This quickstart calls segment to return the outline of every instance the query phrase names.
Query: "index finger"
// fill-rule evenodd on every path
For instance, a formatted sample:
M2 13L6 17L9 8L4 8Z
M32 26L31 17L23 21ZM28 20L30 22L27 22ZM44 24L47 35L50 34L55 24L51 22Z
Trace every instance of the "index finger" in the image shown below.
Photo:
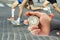
M39 17L40 17L42 13L40 12L27 12L26 11L25 16L29 16L33 15Z

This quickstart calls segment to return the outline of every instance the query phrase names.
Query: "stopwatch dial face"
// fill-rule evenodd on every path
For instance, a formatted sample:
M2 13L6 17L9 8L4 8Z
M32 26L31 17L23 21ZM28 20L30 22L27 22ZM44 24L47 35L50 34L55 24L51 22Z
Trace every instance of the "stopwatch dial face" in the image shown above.
M31 16L28 18L29 24L30 25L38 25L39 23L39 18L35 16Z

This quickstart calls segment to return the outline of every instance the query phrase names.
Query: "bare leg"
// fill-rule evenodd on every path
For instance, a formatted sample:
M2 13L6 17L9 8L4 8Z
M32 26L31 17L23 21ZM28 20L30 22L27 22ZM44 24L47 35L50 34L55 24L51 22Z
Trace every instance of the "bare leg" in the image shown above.
M34 7L33 5L30 5L31 9L34 10L38 10L43 9L47 7L48 7L49 2L47 1L45 1L42 6L38 7Z
M56 11L60 13L60 9L57 4L58 3L54 3L53 6Z
M42 6L38 7L34 7L34 5L30 5L32 11L33 10L39 10L44 8Z
M22 15L23 9L24 7L27 2L27 0L24 0L20 6L20 10L18 18L16 21L16 24L19 25L20 25L20 19Z
M45 1L43 4L43 5L44 8L49 6L47 5L51 2L49 2L46 0Z
M16 1L12 4L11 9L11 18L7 20L14 21L14 15L15 7L17 7L18 3L19 5L18 1Z

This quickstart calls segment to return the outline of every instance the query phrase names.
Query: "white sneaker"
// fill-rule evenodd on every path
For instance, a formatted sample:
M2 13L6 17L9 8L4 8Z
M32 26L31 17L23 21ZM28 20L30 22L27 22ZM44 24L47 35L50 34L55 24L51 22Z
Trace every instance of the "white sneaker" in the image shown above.
M51 12L51 11L50 7L45 7L47 8L43 8L43 10L48 11L50 14Z
M20 19L18 22L17 20L11 23L15 24L13 25L20 25Z
M11 21L12 24L16 24L14 21L13 22L11 18L6 19L9 21Z
M10 18L6 20L11 21L12 21Z
M16 22L15 21L11 21L12 24L15 25L16 25Z
M15 21L10 20L12 19L6 19L10 21L11 21L12 24L16 24Z

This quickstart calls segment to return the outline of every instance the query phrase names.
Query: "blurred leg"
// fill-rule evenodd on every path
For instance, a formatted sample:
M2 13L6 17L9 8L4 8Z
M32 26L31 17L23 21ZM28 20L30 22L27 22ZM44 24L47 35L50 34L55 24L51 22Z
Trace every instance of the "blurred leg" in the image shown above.
M60 9L57 4L58 3L54 3L53 6L56 11L60 13Z

